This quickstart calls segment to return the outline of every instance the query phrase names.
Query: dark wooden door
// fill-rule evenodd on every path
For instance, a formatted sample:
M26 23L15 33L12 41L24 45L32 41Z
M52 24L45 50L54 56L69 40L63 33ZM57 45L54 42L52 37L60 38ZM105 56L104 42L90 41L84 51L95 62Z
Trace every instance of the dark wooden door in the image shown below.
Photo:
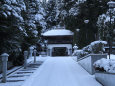
M66 47L57 47L53 48L52 56L67 56L67 51Z

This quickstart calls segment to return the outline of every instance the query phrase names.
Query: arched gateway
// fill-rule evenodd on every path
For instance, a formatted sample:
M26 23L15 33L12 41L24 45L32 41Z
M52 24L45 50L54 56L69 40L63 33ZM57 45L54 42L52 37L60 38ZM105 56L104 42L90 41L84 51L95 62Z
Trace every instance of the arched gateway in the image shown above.
M71 30L61 29L54 29L50 30L42 34L43 38L48 41L47 44L47 55L50 56L67 56L72 54L72 48L73 36L73 32L69 31Z

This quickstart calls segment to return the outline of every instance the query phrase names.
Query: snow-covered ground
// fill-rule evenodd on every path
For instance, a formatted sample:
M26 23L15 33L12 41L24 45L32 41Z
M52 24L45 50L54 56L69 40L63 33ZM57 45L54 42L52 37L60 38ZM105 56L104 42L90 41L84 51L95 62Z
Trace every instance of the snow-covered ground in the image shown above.
M48 57L46 57L36 56L36 61L45 61L47 59L52 57L50 57L46 56ZM31 58L27 59L27 63L30 63L34 61L34 57L29 57Z
M38 61L42 62L49 58L48 56L47 58L45 57L37 56L36 59L36 61ZM21 68L21 66L17 66L7 71L7 75L8 74L20 68ZM28 64L33 63L34 59L34 57L29 57L31 58L27 59L27 63L30 63ZM0 74L0 79L2 76L2 74Z
M27 61L28 62L28 66L27 69L24 69L23 66L17 66L7 71L7 74L10 74L8 75L7 76L7 83L1 83L1 78L0 81L0 86L20 86L31 76L32 76L35 71L39 68L40 64L42 64L45 60L49 58L50 57L45 58L47 57L43 57L37 56L36 58L37 62L34 68L33 60L34 62L34 57L30 57ZM0 79L2 76L2 74L0 74Z
M111 54L110 57L111 59L115 59L115 55ZM107 57L109 60L109 55Z
M91 75L87 72L75 61L70 57L53 57L51 58L52 57L48 58L47 59L34 73L31 77L30 76L22 86L103 86L97 82L94 77L94 76ZM45 60L45 57L44 58Z

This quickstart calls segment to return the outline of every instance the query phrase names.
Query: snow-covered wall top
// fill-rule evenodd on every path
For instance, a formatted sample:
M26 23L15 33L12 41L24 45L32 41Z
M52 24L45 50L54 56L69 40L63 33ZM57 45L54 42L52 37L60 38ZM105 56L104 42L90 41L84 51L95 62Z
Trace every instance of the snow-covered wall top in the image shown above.
M74 34L72 31L64 29L52 29L54 30L50 30L42 34L44 36L59 36L72 35Z

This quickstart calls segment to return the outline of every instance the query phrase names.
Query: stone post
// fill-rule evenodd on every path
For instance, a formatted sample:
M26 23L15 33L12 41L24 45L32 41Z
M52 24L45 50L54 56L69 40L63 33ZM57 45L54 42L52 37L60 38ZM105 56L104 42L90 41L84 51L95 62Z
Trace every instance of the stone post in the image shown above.
M27 67L27 61L28 51L24 51L24 69L28 68Z
M29 50L30 50L29 55L29 57L32 57L33 49L33 47L30 47Z
M48 49L48 56L50 56L50 49Z
M36 63L36 54L37 50L35 48L34 50L34 63Z
M69 55L72 56L72 49L70 47L69 51Z
M2 59L2 74L3 78L2 76L2 82L5 83L6 83L7 79L6 76L7 78L7 63L9 55L6 53L4 53L1 55Z
M52 56L52 47L50 50L50 56Z

